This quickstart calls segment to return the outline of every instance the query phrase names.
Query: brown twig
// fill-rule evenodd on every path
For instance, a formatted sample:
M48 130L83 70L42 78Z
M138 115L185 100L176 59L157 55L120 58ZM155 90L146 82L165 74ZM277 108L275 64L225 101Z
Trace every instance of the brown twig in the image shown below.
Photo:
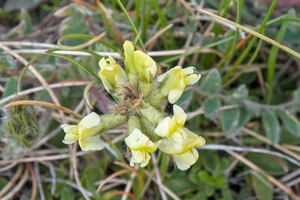
M5 186L0 192L0 197L1 197L10 189L20 176L23 171L24 165L22 164L21 163L18 167L18 168L16 172L12 178Z
M98 187L96 191L97 192L99 192L104 185L111 179L120 175L130 172L132 170L127 169L123 169L123 170L118 171L111 175L106 178Z
M0 200L8 200L21 190L24 185L26 182L28 178L29 174L28 170L27 168L22 176L22 178L16 186L5 196Z
M32 164L30 162L26 162L26 165L31 175L32 183L32 187L31 200L35 200L37 195L37 180Z

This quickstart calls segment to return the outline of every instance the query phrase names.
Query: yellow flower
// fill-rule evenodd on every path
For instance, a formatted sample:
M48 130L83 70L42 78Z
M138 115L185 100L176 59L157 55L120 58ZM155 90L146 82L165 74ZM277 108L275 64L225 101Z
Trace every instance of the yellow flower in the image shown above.
M194 148L192 148L192 149L183 153L176 155L172 155L175 161L177 168L183 171L189 169L191 165L195 164L199 156L198 151Z
M165 153L170 154L172 155L175 160L177 167L181 170L185 170L187 169L196 162L199 156L197 150L193 147L197 146L201 146L205 144L205 140L202 137L195 134L187 129L183 127L182 126L182 131L184 131L184 135L186 136L181 143L175 140L171 137L166 137L158 141L158 148Z
M71 125L65 124L61 125L61 126L66 134L64 138L63 143L67 144L71 144L79 140L79 144L81 148L83 151L94 150L99 150L103 149L103 145L100 140L99 133L102 128L103 127L99 126L100 122L100 117L96 113L92 112L81 120L78 125Z
M170 137L168 136L174 137L175 141L177 137L181 142L183 138L186 138L184 131L181 130L181 127L183 127L185 123L187 115L185 113L182 108L176 105L174 105L173 108L173 113L174 115L172 119L169 117L167 117L160 122L154 131L156 134L162 137Z
M108 64L105 60L105 58L103 58L99 61L99 65L101 69L99 72L99 77L100 77L105 88L108 92L112 92L111 91L116 89L117 85L127 81L127 76L125 72L119 64L117 64L115 60L110 56L109 57L109 62Z
M187 129L183 127L185 123L187 116L180 106L174 105L173 108L173 114L174 114L173 118L167 117L160 122L154 131L155 135L156 134L163 138L157 142L158 148L165 153L170 154L174 157L177 166L180 170L184 170L188 169L191 165L195 163L198 158L198 151L193 147L204 145L206 141L202 137L195 134Z
M153 142L149 140L149 138L142 133L139 129L134 129L134 130L126 139L125 137L125 142L130 149L131 149L132 155L130 162L130 166L134 166L134 163L139 163L140 165L140 167L145 167L148 163L151 157L149 153L154 153L152 152L156 151L157 147Z
M134 48L132 43L128 41L126 41L123 46L125 55L125 63L127 71L130 74L135 75L138 73L143 82L146 82L151 83L156 75L157 71L157 67L155 61L149 56L143 52L139 51L134 51Z
M195 83L200 79L200 75L194 74L195 69L194 67L190 67L183 69L179 66L173 68L165 73L159 76L157 80L162 83L160 87L160 92L164 97L168 96L168 98L169 102L173 104L179 99L186 88L186 86L191 85Z
M125 41L125 43L123 45L125 57L125 65L128 73L133 75L137 75L138 72L135 65L134 56L134 48L133 44L129 41Z
M142 81L150 83L154 80L153 79L156 75L157 71L157 67L155 61L149 56L143 52L139 51L135 51L134 54L134 59L137 70L142 80Z

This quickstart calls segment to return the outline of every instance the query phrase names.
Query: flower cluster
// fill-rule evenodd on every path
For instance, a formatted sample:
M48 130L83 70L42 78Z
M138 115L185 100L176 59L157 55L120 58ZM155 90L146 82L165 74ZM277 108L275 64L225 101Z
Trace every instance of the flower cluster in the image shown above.
M158 149L173 159L180 170L185 170L195 163L199 157L198 152L194 147L205 144L205 140L201 137L190 131L184 126L187 116L181 107L173 105L174 116L170 118L155 108L166 100L172 104L176 103L188 86L194 84L200 79L200 75L196 74L193 67L184 68L177 66L171 69L164 74L158 75L158 69L155 61L145 53L134 49L133 43L126 41L123 46L124 50L123 59L126 67L122 67L113 57L103 58L99 61L100 70L99 75L105 88L116 100L116 104L111 106L112 114L100 116L93 112L82 119L78 125L69 125L65 124L61 126L66 133L63 143L70 144L78 140L80 146L83 151L92 150L100 150L104 147L100 139L100 134L104 131L115 127L127 122L128 126L128 135L125 139L126 144L131 153L130 165L134 166L135 163L140 164L140 167L145 167L151 158L150 154L154 152Z

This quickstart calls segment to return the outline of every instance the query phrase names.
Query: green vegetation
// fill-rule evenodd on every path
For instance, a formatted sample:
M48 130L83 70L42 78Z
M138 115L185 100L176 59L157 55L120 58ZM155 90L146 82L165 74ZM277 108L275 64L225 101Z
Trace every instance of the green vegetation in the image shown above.
M115 1L49 0L43 1L19 0L7 0L0 3L0 40L0 107L6 106L0 113L1 156L0 165L0 199L61 199L65 200L80 199L179 199L236 200L253 199L266 200L291 198L300 199L297 175L300 167L300 80L299 55L300 5L289 5L290 1L258 1L254 4L249 1L211 0L135 0ZM206 139L206 144L197 148L199 159L190 169L183 171L177 169L172 157L160 152L153 153L151 161L145 168L129 166L131 155L124 142L128 133L125 124L100 134L105 148L100 151L81 151L77 143L68 146L61 142L65 135L60 124L77 124L81 118L93 111L101 116L109 112L117 98L106 91L98 75L100 59L109 55L116 58L120 66L125 58L123 44L126 40L131 41L137 50L145 52L155 60L161 74L177 66L187 67L194 66L197 74L202 76L199 82L187 88L177 103L187 114L186 128ZM157 108L161 112L172 113L172 104L166 102ZM197 9L205 10L209 15L205 14Z

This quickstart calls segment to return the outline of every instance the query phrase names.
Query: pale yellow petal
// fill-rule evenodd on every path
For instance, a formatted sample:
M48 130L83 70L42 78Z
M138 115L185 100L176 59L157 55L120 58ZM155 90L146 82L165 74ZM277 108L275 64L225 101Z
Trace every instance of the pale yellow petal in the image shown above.
M165 73L157 77L157 80L158 82L162 82L165 78L167 74L168 73Z
M199 75L195 74L189 74L191 75L187 75L184 79L186 83L186 85L191 85L197 82L198 80L199 82L200 77L201 77L199 73Z
M140 150L145 149L149 147L150 152L154 145L155 146L153 142L149 140L149 138L142 133L139 129L134 129L134 130L129 136L125 138L125 142L128 147L133 150Z
M100 139L100 136L98 135L91 137L80 138L79 140L79 144L82 150L83 151L96 150L100 150L104 148L104 147Z
M191 165L195 164L197 160L199 155L197 151L198 150L193 149L193 150L185 152L181 154L177 155L173 155L174 158L177 166L180 170L185 170L189 169Z
M110 56L108 56L109 60L109 64L111 65L116 64L116 62L114 58Z
M68 134L77 134L78 135L77 129L77 125L72 125L64 124L60 126L62 127L60 128L63 128L64 132Z
M184 126L187 116L183 109L180 107L176 105L173 106L173 111L174 117L176 121L177 126L181 127Z
M188 68L184 68L183 67L182 72L184 75L190 74L193 74L196 69L194 68L196 67L186 67Z
M107 64L104 57L99 61L100 70L101 69L102 70L106 68L107 66Z
M92 112L86 116L79 122L78 127L78 132L80 132L84 129L88 129L97 125L100 123L100 116L94 112Z
M126 81L127 81L127 77L126 73L121 66L116 64L117 65L114 65L112 66L116 68L116 74L115 79L117 84L120 84Z
M185 89L181 89L182 88L178 89L173 89L169 92L168 99L171 104L174 104L181 96L184 90Z
M156 62L148 55L143 52L139 51L135 51L134 53L134 57L135 65L140 76L143 80L143 81L152 82L152 78L156 76L157 70Z
M96 135L99 135L100 134L102 129L102 125L100 124L97 125L93 127L88 129L84 129L80 132L79 133L80 138L92 137Z
M150 159L151 159L151 157L146 151L142 150L138 150L138 151L135 150L131 150L132 154L131 160L130 161L130 165L133 166L134 166L134 163L136 163L140 164L140 167L144 167L148 164Z
M170 137L174 142L181 144L185 141L183 140L186 139L186 135L183 135L179 132L175 131L175 133L174 131Z
M160 140L159 140L157 144L159 145L158 148L165 153L170 154L177 154L181 152L179 151L183 148L179 146L178 146L170 139L165 138ZM176 150L175 148L176 146Z
M67 144L71 144L75 142L79 139L79 136L74 134L66 134L64 138L63 143Z
M132 43L128 41L125 41L124 45L123 45L125 57L125 64L127 71L131 74L136 75L138 73L134 62L134 47Z
M181 114L186 115L186 114L183 109L179 106L177 105L173 105L173 113L174 115Z
M106 90L109 91L113 89L113 86L117 85L116 84L115 77L117 73L116 69L115 68L107 67L107 68L100 70L99 75L100 78Z
M173 68L164 74L160 76L162 76L164 75L163 79L161 80L162 84L160 87L160 93L164 96L168 96L170 91L174 89L180 88L182 87L181 84L183 77L182 73L181 72L182 68L180 67L177 67Z
M171 132L174 127L173 128L174 124L174 122L173 124L170 117L167 117L161 121L158 125L154 131L154 133L162 137L166 137L171 135L173 133Z

